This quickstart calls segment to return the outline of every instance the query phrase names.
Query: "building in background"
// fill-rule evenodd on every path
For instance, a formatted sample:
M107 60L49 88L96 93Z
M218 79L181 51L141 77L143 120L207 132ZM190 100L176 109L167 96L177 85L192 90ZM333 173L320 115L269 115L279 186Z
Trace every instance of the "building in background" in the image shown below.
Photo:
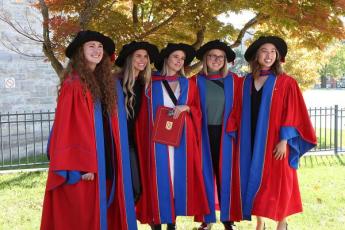
M58 76L44 56L41 44L29 40L21 36L8 25L0 20L0 113L7 113L39 111L55 110L56 100L57 85L59 81ZM42 32L41 22L42 23L40 12L29 5L36 1L30 0L0 0L0 14L7 14L11 17L12 21L18 22L25 29L30 30L30 27L40 35ZM26 57L8 49L11 43L20 50L29 55L38 56L36 57Z

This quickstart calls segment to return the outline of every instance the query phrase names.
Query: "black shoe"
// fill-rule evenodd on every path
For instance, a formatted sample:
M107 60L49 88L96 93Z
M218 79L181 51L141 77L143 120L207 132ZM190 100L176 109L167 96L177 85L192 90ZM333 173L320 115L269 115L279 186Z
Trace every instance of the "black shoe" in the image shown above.
M224 226L224 229L227 230L235 230L236 229L233 221L224 221L226 222L222 222Z
M176 228L176 224L169 223L168 225L167 223L167 230L175 230Z
M162 229L161 224L152 225L154 224L150 225L151 229L154 230L161 230Z
M206 223L202 223L197 229L198 230L208 230L208 225Z

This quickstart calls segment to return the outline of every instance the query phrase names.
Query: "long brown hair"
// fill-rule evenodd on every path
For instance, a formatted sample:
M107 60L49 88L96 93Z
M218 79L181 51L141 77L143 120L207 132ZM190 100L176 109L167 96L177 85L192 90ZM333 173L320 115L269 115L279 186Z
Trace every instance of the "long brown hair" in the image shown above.
M84 55L83 46L80 46L77 50L73 55L69 62L60 79L60 84L60 89L65 79L72 74L73 71L77 72L79 77L81 81L85 86L84 90L89 90L94 101L100 100L103 106L105 106L107 112L112 114L115 107L117 98L116 93L115 80L111 72L111 66L112 66L109 55L104 51L103 56L101 62L97 64L95 70L93 71L88 67L86 59Z
M260 75L261 66L260 65L258 61L259 51L260 47L259 49L257 49L255 56L249 63L250 69L252 74L254 78L258 78ZM280 61L281 59L281 57L278 51L276 49L276 59L272 66L270 70L277 76L284 72L283 71Z

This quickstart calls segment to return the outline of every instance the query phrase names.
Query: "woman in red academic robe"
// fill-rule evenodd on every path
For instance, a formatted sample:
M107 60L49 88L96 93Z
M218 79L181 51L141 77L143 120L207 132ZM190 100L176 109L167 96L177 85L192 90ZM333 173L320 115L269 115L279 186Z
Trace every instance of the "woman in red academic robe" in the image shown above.
M145 97L145 92L151 80L151 64L157 57L159 53L158 48L153 44L143 41L133 41L123 46L116 60L115 64L121 68L117 75L120 80L123 89L127 118L127 122L129 146L131 163L131 170L133 186L134 198L135 202L139 201L142 191L142 186L138 158L138 150L136 138L136 134L142 130L136 130L135 125L138 121L138 116L142 102L142 98Z
M226 132L226 124L234 109L236 100L235 95L235 91L237 87L238 76L228 70L228 63L233 62L236 56L234 51L225 43L218 40L214 40L206 43L196 52L196 57L203 62L203 66L202 70L197 76L197 83L200 96L200 100L202 115L202 149L203 169L206 185L206 189L211 213L201 218L199 216L195 219L203 222L199 229L210 229L210 225L216 221L214 190L216 184L218 198L220 210L220 219L222 222L225 230L232 230L234 225L233 221L237 221L241 219L240 202L238 198L239 192L238 180L236 172L236 165L234 165L236 136L235 132Z
M168 224L168 229L175 229L176 216L185 216L204 215L209 213L209 211L202 173L202 163L200 149L201 125L201 115L196 83L195 78L189 79L185 78L183 68L191 63L195 55L195 51L190 45L170 43L160 53L159 57L155 65L161 72L154 73L152 77L152 82L146 93L147 96L143 102L144 106L140 112L139 117L142 132L141 143L139 143L139 156L143 186L143 193L137 205L137 215L139 220L143 223L147 223L151 224L152 229L161 229L161 224ZM176 147L158 142L154 142L151 138L152 130L156 116L156 112L159 106L164 106L172 108L174 118L181 116L181 113L186 113L183 129L180 142ZM146 149L145 143L150 143Z
M128 148L126 121L126 114L121 86L111 75L111 63L110 56L114 53L115 45L111 39L98 32L88 30L79 32L66 50L66 56L71 59L61 81L54 124L50 137L48 147L48 152L50 160L46 190L44 199L41 226L41 230L70 230L79 229L84 230L88 229L96 230L119 229L124 230L137 228L132 192Z
M238 137L240 156L239 162L240 168L242 209L244 219L250 219L252 214L257 216L257 230L265 229L262 216L277 221L277 230L287 229L286 217L302 211L302 206L296 170L301 156L316 145L316 138L301 92L295 79L282 72L281 64L287 53L287 46L284 40L275 36L261 37L250 45L245 53L245 58L250 63L251 74L245 77L238 97L241 102L242 111L238 122L228 121L229 128L236 126L239 130Z

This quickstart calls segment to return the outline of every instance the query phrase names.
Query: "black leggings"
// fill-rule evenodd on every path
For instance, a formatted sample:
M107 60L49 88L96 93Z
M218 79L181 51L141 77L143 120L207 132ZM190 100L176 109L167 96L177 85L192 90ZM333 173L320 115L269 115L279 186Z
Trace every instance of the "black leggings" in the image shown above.
M217 189L217 193L219 201L220 204L221 200L221 184L219 172L220 149L222 133L222 125L208 125L208 132L209 136L210 148L212 159L213 170L216 178ZM227 222L222 222L226 228L227 229L231 229L230 226L233 225L233 221L225 221Z
M219 172L219 167L220 151L220 147L222 132L222 126L220 125L208 125L208 132L209 136L210 148L212 160L213 170L216 178L217 192L217 193L219 200L221 199L220 192L220 184L221 184Z

